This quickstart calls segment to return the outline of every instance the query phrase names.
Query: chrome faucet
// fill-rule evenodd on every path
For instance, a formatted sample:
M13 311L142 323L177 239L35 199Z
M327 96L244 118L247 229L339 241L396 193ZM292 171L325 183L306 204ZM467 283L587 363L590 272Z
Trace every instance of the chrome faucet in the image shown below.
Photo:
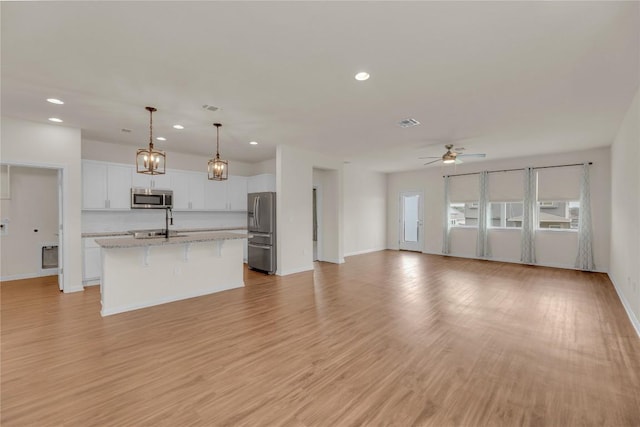
M173 219L172 208L168 207L167 207L165 213L166 211L165 220L165 238L168 239L169 237L169 224L173 226Z

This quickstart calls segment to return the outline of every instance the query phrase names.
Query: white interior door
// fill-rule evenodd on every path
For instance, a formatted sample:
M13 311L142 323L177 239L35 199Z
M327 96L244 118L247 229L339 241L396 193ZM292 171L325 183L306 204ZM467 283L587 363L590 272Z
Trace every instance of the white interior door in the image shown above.
M423 198L422 193L414 191L408 191L400 193L400 214L399 249L404 250L417 251L422 252L423 248L422 238L423 214Z

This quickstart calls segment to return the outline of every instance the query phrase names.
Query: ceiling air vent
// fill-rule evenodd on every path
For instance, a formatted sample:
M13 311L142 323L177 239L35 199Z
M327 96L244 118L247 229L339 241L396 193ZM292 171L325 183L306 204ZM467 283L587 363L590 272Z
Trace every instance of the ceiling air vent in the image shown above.
M205 104L201 106L203 107L202 108L209 111L215 111L219 110L219 107L216 107L212 105Z
M403 128L406 128L418 125L420 124L420 122L412 118L407 118L409 119L404 119L399 122L398 123L399 126Z

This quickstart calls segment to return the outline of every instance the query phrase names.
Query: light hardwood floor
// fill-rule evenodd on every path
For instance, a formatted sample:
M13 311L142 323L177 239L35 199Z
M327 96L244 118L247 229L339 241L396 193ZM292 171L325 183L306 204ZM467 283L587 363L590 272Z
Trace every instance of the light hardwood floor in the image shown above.
M2 283L1 426L49 425L92 426L284 425L291 426L409 425L430 426L566 426L581 425L640 426L640 343L606 275L391 251L349 257L344 265L316 263L315 271L283 277L270 277L247 271L245 288L107 317L100 317L99 287L90 287L84 293L60 294L54 279Z

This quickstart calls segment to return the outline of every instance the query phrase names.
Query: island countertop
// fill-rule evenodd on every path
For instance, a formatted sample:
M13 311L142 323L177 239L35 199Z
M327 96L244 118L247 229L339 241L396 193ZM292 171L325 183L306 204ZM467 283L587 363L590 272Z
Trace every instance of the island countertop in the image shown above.
M96 243L103 248L109 249L116 248L130 248L137 247L160 246L179 244L225 240L245 239L252 236L246 234L227 232L209 232L207 233L200 233L181 236L171 236L167 239L163 237L136 239L131 237L104 239L95 239Z
M175 227L170 230L175 231L179 233L195 233L206 232L229 231L245 231L247 230L246 226L241 226L237 227L217 227L195 228L181 228ZM94 232L90 232L82 233L82 238L118 237L121 236L130 236L133 232L129 230L130 231L114 231Z

